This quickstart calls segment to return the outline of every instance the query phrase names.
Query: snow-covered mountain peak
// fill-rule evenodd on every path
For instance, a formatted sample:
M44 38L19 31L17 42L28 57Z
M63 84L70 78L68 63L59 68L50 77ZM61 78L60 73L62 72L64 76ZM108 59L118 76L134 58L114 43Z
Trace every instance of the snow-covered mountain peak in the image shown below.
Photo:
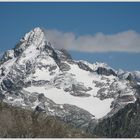
M45 49L43 48L47 48L47 46L51 47L52 48L51 44L49 44L51 43L47 41L46 36L46 32L44 31L45 30L39 27L37 27L35 28L29 32L25 34L25 35L16 46L14 49L15 51L15 56L18 56L27 49L29 50L33 50L34 48L34 52L36 49L36 51L41 50L41 51Z
M38 27L35 28L28 33L26 33L24 37L22 37L24 38L20 40L24 42L26 42L29 46L29 44L33 44L37 46L41 43L43 43L41 42L46 40L45 34L43 30L44 29L42 29Z
M121 108L127 104L136 100L135 93L135 89L132 87L130 82L124 78L119 78L115 71L105 63L99 63L91 64L85 61L77 61L73 60L67 51L63 49L59 50L55 48L53 48L46 38L46 33L42 28L37 27L25 35L16 46L14 49L7 51L0 61L0 97L4 98L4 101L15 106L20 106L24 108L35 109L39 109L44 111L48 114L54 115L59 117L63 120L78 124L83 125L90 123L93 119L99 119L104 117L108 114L114 114ZM138 72L134 75L140 75ZM78 122L74 120L77 118ZM131 76L128 77L131 79Z

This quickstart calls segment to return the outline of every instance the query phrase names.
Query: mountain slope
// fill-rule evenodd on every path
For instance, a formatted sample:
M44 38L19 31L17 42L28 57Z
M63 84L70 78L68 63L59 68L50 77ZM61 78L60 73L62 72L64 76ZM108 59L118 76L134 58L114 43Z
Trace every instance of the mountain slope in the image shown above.
M2 57L3 53L1 51L0 54L0 59Z
M94 131L94 133L98 134L102 137L122 138L140 138L140 99L139 99L134 103L132 103L127 105L122 109L118 111L115 115L110 118L105 119L100 122L96 127Z
M82 130L73 128L72 126L68 125L65 123L56 118L47 116L42 113L35 112L23 109L16 107L9 106L9 105L2 102L0 104L0 138L76 138L81 137L79 138L86 137L95 137L92 135L88 134L83 131Z
M37 27L25 35L16 46L15 48L6 52L3 56L0 62L0 96L3 101L11 105L16 106L30 110L36 110L40 112L44 112L50 116L56 116L60 119L77 127L92 131L98 122L98 120L112 115L129 103L135 103L137 96L137 91L134 86L130 80L126 79L122 73L118 75L118 72L113 69L105 64L99 63L91 64L87 62L83 61L74 61L65 49L59 50L53 47L49 41L47 40L45 31Z

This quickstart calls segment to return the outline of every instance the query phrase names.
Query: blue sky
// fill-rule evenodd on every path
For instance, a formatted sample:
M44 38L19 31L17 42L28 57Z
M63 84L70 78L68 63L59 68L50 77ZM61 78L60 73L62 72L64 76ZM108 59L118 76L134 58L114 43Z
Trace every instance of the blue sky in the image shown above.
M101 3L70 3L66 2L56 3L39 3L41 2L33 3L20 3L2 3L1 1L0 6L0 51L4 51L8 49L13 48L22 36L33 28L38 26L43 27L51 31L55 29L57 32L61 33L61 40L66 35L63 33L67 33L71 36L67 36L70 38L74 36L74 41L73 43L79 45L79 46L71 49L69 45L67 48L72 51L70 51L72 55L75 59L84 59L93 62L97 61L106 62L110 65L117 69L120 68L127 70L140 70L140 62L139 64L140 56L140 46L139 42L140 28L140 3L122 3L124 2L118 3L113 2ZM82 47L83 42L78 42L83 39L89 40L91 37L90 44L85 44L85 49L83 45ZM101 40L106 42L100 43L102 42L95 43L92 40ZM123 49L123 45L125 45L125 42L130 42L127 47ZM114 44L114 42L122 42L120 45ZM98 45L101 45L97 51L96 53L96 48L98 48ZM110 43L110 39L111 41L113 37L114 41ZM91 47L92 43L94 43L94 47ZM54 31L52 39L54 39ZM105 46L109 46L107 50ZM123 41L120 39L124 37ZM131 38L135 38L132 41ZM105 39L107 38L108 42ZM80 45L82 46L80 49Z

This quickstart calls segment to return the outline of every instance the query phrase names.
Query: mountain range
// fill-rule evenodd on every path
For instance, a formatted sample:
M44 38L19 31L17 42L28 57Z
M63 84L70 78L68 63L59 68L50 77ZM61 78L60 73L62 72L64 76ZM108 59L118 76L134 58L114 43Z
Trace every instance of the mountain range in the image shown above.
M55 117L64 122L71 125L75 128L81 129L92 134L96 133L100 136L105 137L139 137L140 130L137 126L136 130L137 134L127 135L122 135L118 132L116 136L104 129L104 126L109 126L109 123L118 120L117 116L126 115L128 111L127 106L131 104L133 105L137 103L140 97L140 71L128 72L121 70L117 71L106 64L97 62L92 64L83 60L77 61L71 57L67 50L63 49L57 49L57 46L53 46L47 39L47 33L44 29L37 27L25 35L14 48L5 52L1 58L0 63L0 97L1 101L11 106L42 113L48 116ZM114 125L114 134L116 129L122 125L123 123ZM139 107L135 113L139 115ZM106 127L111 131L112 127ZM122 113L125 108L126 114ZM127 130L128 134L132 130ZM123 121L127 120L125 116ZM122 129L126 129L126 127L122 127Z

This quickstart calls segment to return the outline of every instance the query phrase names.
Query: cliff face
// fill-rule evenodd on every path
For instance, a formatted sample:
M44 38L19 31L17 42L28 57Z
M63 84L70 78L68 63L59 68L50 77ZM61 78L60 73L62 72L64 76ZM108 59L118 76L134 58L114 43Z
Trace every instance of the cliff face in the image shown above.
M125 108L122 109L116 113L113 117L102 120L96 127L94 131L95 133L96 134L101 136L102 137L119 138L140 138L140 99L137 99L137 101L135 103L126 105Z

